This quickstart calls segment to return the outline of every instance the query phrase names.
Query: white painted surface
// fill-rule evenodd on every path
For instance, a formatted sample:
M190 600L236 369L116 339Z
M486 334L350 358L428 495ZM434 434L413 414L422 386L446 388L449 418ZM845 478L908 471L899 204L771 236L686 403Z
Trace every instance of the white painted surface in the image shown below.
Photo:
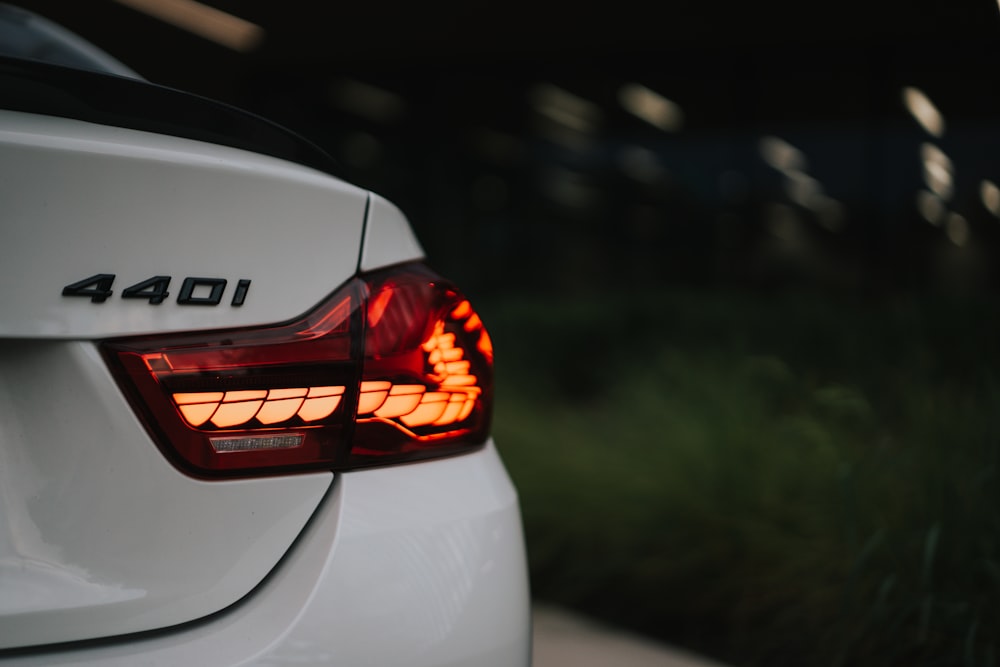
M118 389L93 344L56 341L6 341L0 348L0 648L121 634L165 626L205 616L235 602L257 585L285 553L330 486L332 473L248 481L204 482L187 477L174 468L152 442Z
M360 267L362 272L411 260L421 259L424 255L423 251L403 213L393 204L380 196L372 194L369 210L364 242L361 255Z
M236 149L64 119L0 111L0 314L0 496L0 649L112 636L106 643L43 648L0 658L5 664L181 665L200 664L298 665L312 661L346 665L489 667L527 664L530 658L528 585L517 497L492 444L480 452L438 461L339 475L330 495L332 473L222 482L196 481L177 471L154 445L111 377L92 339L132 334L265 324L291 319L311 309L357 270L374 268L423 256L400 210L373 195L363 252L362 233L368 193L312 170ZM230 283L219 307L177 305L180 284L188 276L226 278ZM96 273L116 273L113 295L104 304L60 294L64 286ZM171 275L170 298L160 305L120 298L123 288L156 275ZM244 306L229 306L237 279L253 280ZM155 635L126 635L161 628Z
M0 110L0 286L0 337L97 338L148 332L182 331L272 323L292 319L310 310L356 271L368 193L314 170L241 150L172 137L69 120ZM223 278L229 281L219 306L179 305L176 300L185 277ZM116 274L112 295L105 303L92 303L90 298L62 296L63 287L99 273ZM170 276L169 298L157 306L141 299L121 299L122 289L158 275ZM245 303L239 307L230 306L238 279L252 280Z
M271 576L243 602L209 619L171 631L99 645L21 655L2 662L5 666L74 665L128 666L137 665L309 665L404 667L519 667L530 663L530 615L521 527L516 495L491 442L483 451L443 460L342 474L310 525Z

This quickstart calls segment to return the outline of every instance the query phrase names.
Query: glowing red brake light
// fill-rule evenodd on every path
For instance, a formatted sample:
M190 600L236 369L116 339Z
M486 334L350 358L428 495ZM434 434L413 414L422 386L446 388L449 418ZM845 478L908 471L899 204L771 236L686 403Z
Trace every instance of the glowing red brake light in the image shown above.
M161 449L182 468L203 476L280 472L299 469L342 469L415 460L460 452L483 444L488 433L492 390L492 345L471 305L453 286L420 265L409 265L352 279L311 314L296 322L273 327L125 339L104 343L103 350L119 382Z

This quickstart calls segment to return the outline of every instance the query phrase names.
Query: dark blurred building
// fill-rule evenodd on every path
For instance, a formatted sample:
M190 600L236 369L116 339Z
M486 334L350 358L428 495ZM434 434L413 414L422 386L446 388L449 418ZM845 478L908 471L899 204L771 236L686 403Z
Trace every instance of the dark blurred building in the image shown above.
M682 1L650 6L637 0L609 3L465 2L433 7L418 3L276 3L263 0L130 0L91 2L27 0L18 4L61 23L101 46L153 81L229 101L285 123L323 146L341 162L344 177L390 197L410 215L436 264L480 291L519 288L592 289L634 284L805 285L854 290L919 289L966 293L994 289L1000 238L1000 149L1000 11L992 0L955 2L717 3Z

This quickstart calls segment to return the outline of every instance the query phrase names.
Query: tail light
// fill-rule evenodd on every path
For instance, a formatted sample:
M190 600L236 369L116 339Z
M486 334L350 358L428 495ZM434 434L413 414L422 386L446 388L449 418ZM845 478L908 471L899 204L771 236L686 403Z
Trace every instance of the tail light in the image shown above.
M410 461L452 454L481 446L488 435L491 407L493 353L490 339L476 313L455 287L421 265L408 265L351 279L314 312L298 321L272 327L131 338L105 342L102 350L121 387L162 451L181 467L200 476L244 475L307 469L345 469Z

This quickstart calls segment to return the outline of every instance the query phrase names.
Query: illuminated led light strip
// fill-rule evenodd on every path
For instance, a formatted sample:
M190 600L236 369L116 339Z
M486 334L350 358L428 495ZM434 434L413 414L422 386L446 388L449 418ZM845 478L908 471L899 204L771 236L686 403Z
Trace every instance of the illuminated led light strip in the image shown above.
M370 408L379 397L383 399L374 408L358 412L359 421L366 421L365 417L372 416L382 420L398 419L402 423L411 428L430 425L442 426L463 421L470 414L482 390L478 387L470 387L459 390L422 391L418 393L393 393L399 388L407 388L411 385L400 385L387 392L371 392L367 398L371 401L366 407ZM364 393L361 400L365 400Z
M429 391L422 385L396 385L383 381L362 382L358 413L359 421L378 420L411 428L426 426L445 426L463 421L471 413L482 390L477 386L478 378L470 373L471 362L464 359L465 351L456 345L455 333L445 333L445 322L439 321L430 337L421 346L440 386L435 391ZM450 316L470 332L484 327L467 300L463 301L451 311Z
M457 321L466 320L462 328L467 332L472 333L478 331L479 335L479 339L477 343L477 349L491 360L493 357L493 349L491 340L485 329L483 324L477 313L473 311L471 305L467 299L455 307L449 315Z
M382 420L398 419L409 428L430 425L441 426L462 421L470 414L481 391L480 387L472 386L457 388L443 386L437 391L429 391L422 385L393 385L387 382L364 382L362 388L358 413L359 421L366 421L365 417L371 415Z
M173 399L185 421L191 426L197 428L209 422L219 428L231 428L245 424L254 419L265 425L279 424L297 416L305 422L312 422L324 419L333 413L339 405L345 390L344 386L327 386L321 387L215 392L175 393Z
M396 384L381 379L361 382L357 412L359 422L379 421L393 425L416 437L409 429L428 426L446 426L464 421L471 414L482 391L462 348L456 345L456 334L445 332L445 322L439 321L429 339L421 345L438 385L433 391L421 384ZM174 393L173 399L185 421L195 429L210 423L220 429L240 427L254 420L265 426L279 425L297 416L304 422L315 422L329 417L339 406L345 391L343 386L249 390L218 392ZM492 356L492 346L480 319L466 300L452 310L449 316L467 332L481 332L477 346L482 353ZM243 442L244 438L229 439L218 438L211 441L218 451L232 451L295 445L281 445Z

